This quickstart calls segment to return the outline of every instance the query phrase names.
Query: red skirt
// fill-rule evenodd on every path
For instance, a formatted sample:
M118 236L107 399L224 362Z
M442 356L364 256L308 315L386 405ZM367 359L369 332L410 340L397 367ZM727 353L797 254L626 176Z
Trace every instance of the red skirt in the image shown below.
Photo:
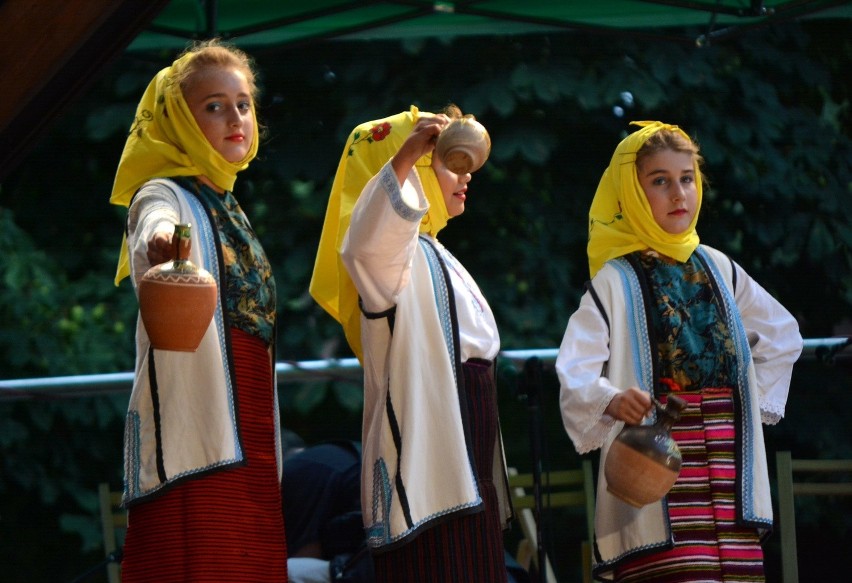
M212 472L171 486L161 495L130 507L121 576L123 583L209 582L238 581L242 583L275 581L287 583L285 534L276 456L272 367L266 345L260 340L239 330L231 329L235 369L238 421L246 465L235 468Z

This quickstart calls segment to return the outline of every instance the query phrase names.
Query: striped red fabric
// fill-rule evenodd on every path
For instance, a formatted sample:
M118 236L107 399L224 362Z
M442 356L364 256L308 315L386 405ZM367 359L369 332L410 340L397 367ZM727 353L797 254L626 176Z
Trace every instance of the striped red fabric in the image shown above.
M622 583L651 582L657 583L716 582L764 582L763 553L756 529L736 525L735 490L735 440L734 405L730 389L705 389L699 392L679 392L678 396L687 400L688 405L673 428L672 435L680 447L683 458L683 466L677 481L668 496L669 511L675 543L675 548L635 560L615 570L615 581Z
M232 329L232 341L237 387L238 416L244 451L248 463L241 467L212 473L174 485L162 495L131 507L122 563L122 583L212 582L287 583L286 548L275 448L271 361L265 343L241 331Z

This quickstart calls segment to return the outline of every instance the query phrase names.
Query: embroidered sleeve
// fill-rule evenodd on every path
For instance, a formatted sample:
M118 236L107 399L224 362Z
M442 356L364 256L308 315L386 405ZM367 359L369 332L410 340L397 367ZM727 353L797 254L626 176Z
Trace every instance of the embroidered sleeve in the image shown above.
M358 291L365 310L372 312L382 312L395 304L398 295L408 282L411 262L417 243L420 221L429 207L414 169L403 185L399 185L390 163L387 163L376 176L370 180L353 208L351 221L342 245L341 256Z

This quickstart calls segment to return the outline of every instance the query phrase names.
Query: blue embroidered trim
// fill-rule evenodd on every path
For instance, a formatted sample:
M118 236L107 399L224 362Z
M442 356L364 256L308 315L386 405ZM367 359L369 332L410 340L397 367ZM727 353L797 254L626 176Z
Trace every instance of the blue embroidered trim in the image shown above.
M426 213L426 209L413 209L402 200L402 192L395 173L392 168L389 164L384 166L379 176L379 179L383 188L387 192L390 203L395 212L403 219L410 222L419 222Z
M386 465L383 459L379 457L374 464L373 478L372 513L372 524L367 530L367 538L371 546L379 546L390 539L390 524L388 518L390 516L393 493Z
M367 529L367 533L368 543L370 547L375 548L391 544L395 542L406 538L425 524L430 522L440 517L444 516L469 508L475 507L481 505L483 500L478 495L475 500L469 503L460 505L440 511L426 517L414 524L411 528L407 529L396 536L390 536L390 525L384 521L379 521L375 523ZM390 508L390 503L388 498L387 512L384 516L389 516ZM376 498L374 495L374 509L376 506Z
M667 540L656 543L644 545L632 548L628 551L623 553L612 559L594 564L593 574L597 575L618 563L626 557L630 555L638 555L644 551L660 548L664 548L670 544L671 540Z
M379 458L374 465L372 503L372 525L366 529L369 546L375 548L385 546L404 539L426 524L440 517L482 505L482 500L473 468L468 463L468 468L477 496L470 502L454 506L426 516L395 536L391 536L389 520L391 510L393 491L384 461ZM418 242L424 252L431 278L440 322L447 346L450 362L455 362L455 355L449 297L450 290L447 286L441 261L433 244L421 236ZM454 378L457 370L452 366Z
M150 495L184 477L203 472L219 467L230 465L240 460L242 458L233 458L190 470L171 476L168 481L160 483L150 489L143 491L140 484L141 463L140 417L138 411L128 411L125 422L125 431L127 436L125 444L125 455L127 471L124 480L124 500L135 500L141 497Z
M704 250L699 246L696 250L705 260L717 282L725 307L727 318L727 325L736 346L737 372L737 384L740 396L740 402L743 409L741 428L741 453L743 461L743 468L754 468L754 438L752 434L752 405L750 397L752 389L749 382L748 373L748 367L751 360L750 348L737 305L722 277L717 266ZM744 471L741 477L741 497L744 520L771 523L767 519L756 516L754 506L752 476L750 472Z
M124 482L124 494L125 500L135 496L140 490L139 480L141 463L139 454L141 446L140 442L139 433L140 420L138 412L134 411L129 411L126 417L125 424L126 441L125 442L125 462L127 466L127 470Z
M131 497L125 496L125 500L130 500L135 501L143 497L146 497L156 493L161 490L172 485L177 481L186 477L207 472L217 468L229 466L242 460L237 458L227 459L201 467L189 470L176 474L171 475L167 481L159 483L156 486L144 491L139 490L138 479L139 473L137 470L135 481L135 494Z
M432 281L434 294L436 301L436 307L447 347L451 364L456 362L455 351L452 328L452 320L450 312L449 293L443 273L442 267L435 248L421 236L418 241L424 252ZM455 367L452 367L454 379L458 384Z
M408 536L423 525L432 521L440 517L444 516L466 509L475 507L481 505L482 501L481 497L477 496L476 499L469 503L459 505L446 509L423 518L408 529L394 537L388 536L384 542L384 544L391 544Z
M221 276L219 263L215 245L216 240L204 206L195 196L184 191L184 196L193 214L195 231L197 235L205 266L214 278L217 284L221 286ZM217 293L217 303L214 315L224 371L224 375L228 396L229 413L234 437L235 459L239 460L243 459L243 454L238 437L236 414L234 409L235 397L228 357L225 353L227 344L221 299L221 295Z
M132 479L125 478L125 498L131 500L150 495L184 477L208 471L220 467L231 465L244 459L237 432L234 389L228 360L224 352L227 346L225 328L221 300L221 296L217 295L217 305L214 314L217 334L222 352L221 356L227 393L230 418L234 439L235 457L192 469L170 476L167 481L145 491L141 491L140 480L141 461L140 456L139 417L138 412L129 413L127 424L133 423L127 430L133 429L129 441L136 450L128 453L128 460L133 460L128 466L128 471L132 473ZM221 280L220 267L215 245L216 240L204 206L196 197L171 180L164 179L153 180L167 187L177 195L178 191L187 202L193 216L191 223L201 249L204 265L219 284Z
M647 317L641 287L638 277L629 262L623 258L618 258L609 262L616 268L621 278L625 294L626 313L628 317L628 327L633 357L634 375L643 391L653 394L653 361L649 335L647 329ZM649 416L648 422L653 423L653 417Z

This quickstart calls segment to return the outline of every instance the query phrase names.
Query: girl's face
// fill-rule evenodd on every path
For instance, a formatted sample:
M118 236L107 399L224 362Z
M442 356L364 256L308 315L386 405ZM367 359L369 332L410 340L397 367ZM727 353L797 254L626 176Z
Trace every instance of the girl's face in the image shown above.
M197 73L186 91L184 97L199 127L213 148L229 162L235 163L244 159L248 153L255 138L254 117L250 87L245 75L236 68L210 68Z
M471 174L457 174L449 170L443 163L438 156L433 154L432 159L432 165L438 180L443 196L449 216L454 217L461 215L465 209L465 205L467 186L471 179Z
M637 169L638 179L649 202L654 219L663 230L670 234L680 234L688 229L696 213L698 196L697 191L693 157L692 153L663 150L645 158Z

